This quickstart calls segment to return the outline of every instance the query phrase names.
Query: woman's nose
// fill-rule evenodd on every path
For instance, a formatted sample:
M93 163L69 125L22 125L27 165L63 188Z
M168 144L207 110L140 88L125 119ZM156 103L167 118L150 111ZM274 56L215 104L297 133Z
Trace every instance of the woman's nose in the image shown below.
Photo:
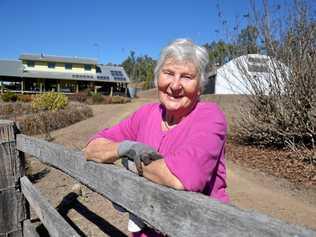
M181 90L182 88L182 86L180 78L176 77L175 77L171 84L171 89L176 91L177 90Z

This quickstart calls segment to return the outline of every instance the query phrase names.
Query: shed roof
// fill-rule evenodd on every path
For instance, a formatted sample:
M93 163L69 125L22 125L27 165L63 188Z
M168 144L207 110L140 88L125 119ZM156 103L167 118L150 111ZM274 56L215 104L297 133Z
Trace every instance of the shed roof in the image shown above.
M288 78L290 70L286 65L279 61L275 59L265 55L255 54L250 54L244 55L235 58L219 68L217 71L215 86L215 94L252 94L254 89L252 81L260 81L260 88L264 93L268 94L271 88L271 80L277 80L274 78L278 78L281 87L282 85L283 78Z
M19 58L21 60L32 60L36 61L53 62L69 63L86 64L90 64L95 65L97 64L97 60L95 59L87 58L73 57L55 56L40 54L41 55L31 54L21 54Z

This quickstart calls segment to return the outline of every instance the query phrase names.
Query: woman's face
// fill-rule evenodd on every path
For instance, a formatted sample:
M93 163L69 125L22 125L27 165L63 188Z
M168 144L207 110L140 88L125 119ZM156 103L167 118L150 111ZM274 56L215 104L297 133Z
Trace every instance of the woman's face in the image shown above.
M200 94L200 88L197 69L193 63L184 61L178 61L171 58L166 60L160 72L157 85L158 86L159 96L160 101L165 107L168 112L185 114L189 112L195 104Z

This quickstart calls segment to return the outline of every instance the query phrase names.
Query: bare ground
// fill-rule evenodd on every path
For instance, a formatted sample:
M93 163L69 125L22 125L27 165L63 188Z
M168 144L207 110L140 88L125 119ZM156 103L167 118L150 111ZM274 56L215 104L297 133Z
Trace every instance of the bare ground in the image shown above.
M290 223L304 225L310 228L316 229L316 190L312 188L300 188L290 183L284 179L277 178L254 169L240 164L229 158L231 152L228 155L228 186L232 204L241 208L250 209L258 211L283 220ZM30 165L34 181L43 194L49 199L52 204L60 209L66 216L70 218L75 228L80 228L82 236L123 236L127 235L127 215L119 213L113 209L111 203L99 195L84 187L82 189L83 194L71 205L61 207L60 203L66 195L70 193L76 181L57 170L45 166L35 160L31 159ZM111 126L126 117L142 104L152 100L150 96L135 100L131 103L118 105L96 105L92 106L94 114L93 117L70 126L53 132L54 142L62 144L69 148L82 149L85 145L89 137L97 131L105 127Z

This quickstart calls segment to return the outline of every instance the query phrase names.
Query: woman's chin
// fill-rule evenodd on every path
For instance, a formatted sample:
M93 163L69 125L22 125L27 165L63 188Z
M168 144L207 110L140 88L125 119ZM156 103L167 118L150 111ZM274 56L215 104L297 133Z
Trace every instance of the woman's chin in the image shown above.
M183 109L183 105L182 104L174 103L165 103L164 105L166 109L166 110L175 112L179 110L182 110Z

